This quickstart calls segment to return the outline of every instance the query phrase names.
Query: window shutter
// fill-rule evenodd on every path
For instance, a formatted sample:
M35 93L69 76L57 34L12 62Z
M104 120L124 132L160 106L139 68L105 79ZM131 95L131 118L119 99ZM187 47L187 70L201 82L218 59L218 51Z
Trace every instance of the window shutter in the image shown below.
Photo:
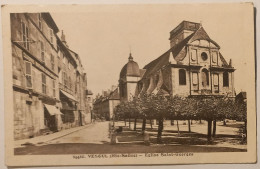
M25 33L26 39L25 37L26 41L26 47L29 51L29 31L28 26L25 26Z
M31 75L31 63L27 62L26 63L26 74Z

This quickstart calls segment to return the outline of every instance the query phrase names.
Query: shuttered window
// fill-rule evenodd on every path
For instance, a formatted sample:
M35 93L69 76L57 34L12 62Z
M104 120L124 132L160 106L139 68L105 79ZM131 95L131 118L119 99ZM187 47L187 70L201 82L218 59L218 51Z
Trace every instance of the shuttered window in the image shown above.
M46 76L43 72L42 75L42 93L46 94L47 93L46 88Z
M32 66L31 62L27 62L26 60L25 64L26 70L25 74L27 75L25 75L26 79L26 87L28 88L32 88Z
M30 49L29 44L29 30L27 25L22 21L21 25L22 23L22 39L23 45L28 51Z
M54 30L50 29L50 43L53 44L53 31Z
M40 45L41 58L42 62L45 62L45 47L43 42L41 40Z
M55 71L54 70L55 66L54 58L54 55L53 54L49 55L51 56L51 70Z
M56 88L54 87L56 87L55 83L55 79L53 79L53 86L52 84L53 88L53 97L56 97Z

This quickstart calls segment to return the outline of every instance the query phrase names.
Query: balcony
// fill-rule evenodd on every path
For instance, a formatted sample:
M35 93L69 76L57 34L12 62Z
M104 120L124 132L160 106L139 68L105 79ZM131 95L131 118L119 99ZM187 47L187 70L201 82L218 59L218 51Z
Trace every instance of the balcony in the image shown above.
M73 95L73 91L67 86L61 83L59 83L59 89L61 89L72 95Z

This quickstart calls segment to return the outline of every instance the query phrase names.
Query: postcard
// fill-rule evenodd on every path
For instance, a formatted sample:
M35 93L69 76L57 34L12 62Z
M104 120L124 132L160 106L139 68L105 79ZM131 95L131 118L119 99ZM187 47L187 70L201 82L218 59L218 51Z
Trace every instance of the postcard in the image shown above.
M250 3L200 4L104 4L58 5L2 5L4 79L5 131L5 158L7 166L60 166L83 165L142 165L228 163L256 163L256 116L254 16L254 5Z

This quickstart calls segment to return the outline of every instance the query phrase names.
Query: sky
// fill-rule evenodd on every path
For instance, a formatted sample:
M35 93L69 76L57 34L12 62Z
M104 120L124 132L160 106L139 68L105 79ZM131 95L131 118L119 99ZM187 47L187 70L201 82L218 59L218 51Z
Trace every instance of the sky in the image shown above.
M169 37L169 32L184 20L201 23L204 28L210 37L220 45L220 51L228 63L231 57L235 70L235 88L237 93L246 89L250 73L247 68L249 60L253 60L253 51L252 34L253 26L250 19L251 13L245 12L244 8L237 4L223 6L219 5L210 6L206 4L204 5L88 5L79 7L75 6L70 8L62 9L58 9L51 13L51 14L59 29L64 31L69 48L78 53L81 59L88 78L88 88L93 91L94 95L108 89L113 85L117 85L122 67L127 63L130 51L134 59L139 65L141 69L147 64L161 55L168 50L170 46Z

